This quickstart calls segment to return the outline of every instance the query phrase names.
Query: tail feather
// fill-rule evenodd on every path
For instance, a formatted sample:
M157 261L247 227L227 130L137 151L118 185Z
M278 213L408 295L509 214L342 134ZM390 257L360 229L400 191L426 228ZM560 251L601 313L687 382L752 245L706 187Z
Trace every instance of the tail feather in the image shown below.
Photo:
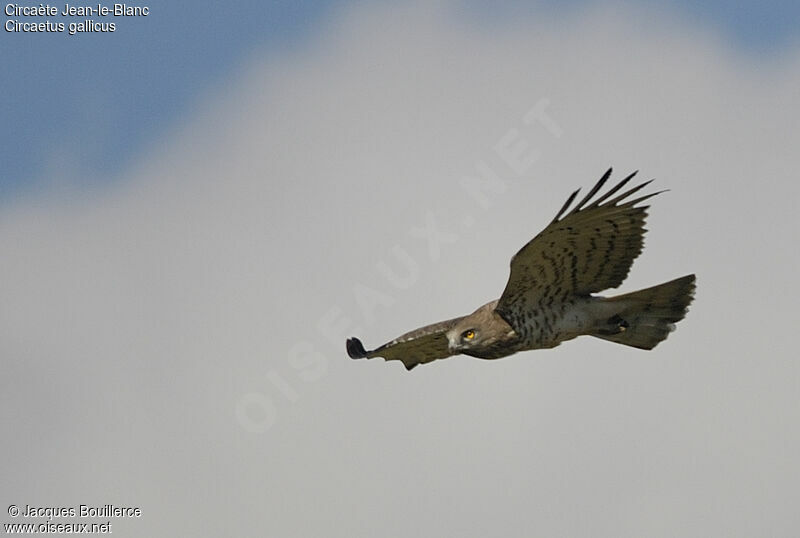
M667 337L669 333L675 330L675 324L684 318L694 297L695 287L695 275L691 274L656 286L606 299L607 305L619 304L619 310L609 321L613 320L616 330L603 329L597 332L593 336L621 344L643 349L650 350Z

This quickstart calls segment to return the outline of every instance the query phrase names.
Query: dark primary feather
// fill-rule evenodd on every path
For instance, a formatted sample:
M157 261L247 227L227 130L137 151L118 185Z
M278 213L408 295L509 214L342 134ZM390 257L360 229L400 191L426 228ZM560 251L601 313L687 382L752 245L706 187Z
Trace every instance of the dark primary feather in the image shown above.
M602 196L593 202L589 207L590 208L596 207L606 200L608 198L614 194L630 181L639 171L634 171L615 186L608 191ZM641 185L649 184L651 180ZM610 170L606 173L609 175Z
M577 212L587 201L599 191L611 175L612 169L610 168L600 179L583 200L577 204L570 214ZM578 188L567 200L551 223L558 221L562 214L570 205L580 191ZM618 188L636 174L635 172L616 187Z
M346 347L348 355L353 359L366 358L367 356L367 352L364 347L362 342L356 337L352 337L347 339L346 343Z
M573 193L550 224L527 244L512 258L510 277L496 310L507 319L515 319L520 312L527 312L543 306L543 300L553 297L560 302L572 295L583 296L619 286L626 277L634 260L642 252L646 206L635 205L659 193L653 193L631 200L625 200L648 185L650 180L638 185L609 200L636 175L635 171L596 200L590 201L602 188L612 173L610 168L583 199L564 215L580 191Z
M352 359L382 357L387 360L401 360L408 371L418 365L453 355L448 347L448 343L445 333L458 323L464 317L460 317L428 325L407 333L371 351L366 351L359 338L351 338L347 340L347 352Z

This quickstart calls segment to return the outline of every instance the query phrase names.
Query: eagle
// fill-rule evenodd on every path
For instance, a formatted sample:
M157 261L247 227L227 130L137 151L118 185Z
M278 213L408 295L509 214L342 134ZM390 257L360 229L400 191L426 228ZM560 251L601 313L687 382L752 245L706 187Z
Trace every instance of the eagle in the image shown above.
M584 334L642 350L651 350L675 330L675 324L684 318L695 293L695 275L691 274L645 289L611 297L594 295L604 290L618 287L626 278L633 262L642 251L648 205L639 204L664 191L631 197L651 183L652 179L619 193L638 172L633 172L597 198L612 173L610 168L586 195L570 209L581 189L572 193L549 224L512 257L508 282L500 298L483 305L471 314L428 325L407 333L369 352L355 336L346 340L347 354L354 359L382 357L386 360L400 360L409 371L418 365L460 354L483 359L497 359L528 350L552 348Z

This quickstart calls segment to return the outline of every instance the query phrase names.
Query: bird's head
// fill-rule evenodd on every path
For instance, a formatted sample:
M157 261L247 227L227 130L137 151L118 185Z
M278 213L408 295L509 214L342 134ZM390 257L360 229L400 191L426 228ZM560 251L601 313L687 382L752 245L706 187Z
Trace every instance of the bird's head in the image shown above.
M447 333L448 343L449 350L454 353L461 353L480 345L481 339L480 335L481 333L478 327L469 327L463 329L459 328L455 328Z
M473 352L477 353L505 339L516 335L511 328L495 311L497 301L493 301L481 307L473 313L463 318L450 330L446 334L449 350L453 353L462 353L469 354Z

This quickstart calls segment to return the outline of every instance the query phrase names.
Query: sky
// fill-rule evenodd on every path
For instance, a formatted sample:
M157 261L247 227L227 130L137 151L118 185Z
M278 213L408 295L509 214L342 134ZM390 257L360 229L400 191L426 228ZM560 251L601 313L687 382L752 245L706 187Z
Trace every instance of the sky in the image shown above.
M0 133L0 156L6 167L0 182L0 193L5 197L41 188L58 173L64 181L80 186L113 181L152 149L155 140L169 135L170 129L194 116L209 93L229 91L232 79L256 57L267 63L279 61L285 54L312 47L329 20L356 3L342 0L242 2L223 9L214 1L175 1L151 7L151 16L117 20L118 29L108 41L103 34L66 35L4 32L3 47L6 66L0 79L8 105L4 111L7 124L15 126ZM679 0L668 2L633 2L613 4L613 9L677 11L742 54L768 58L790 51L800 37L800 6L795 2L771 2L768 9L756 0L732 3L723 1L695 2ZM498 5L481 1L464 1L454 11L453 16L502 33L502 26L518 15L532 20L541 15L569 16L602 3L576 0L551 2L508 2ZM42 21L47 19L32 17L23 20Z
M113 34L2 34L4 115L0 217L0 361L3 523L46 521L11 515L10 506L69 507L115 505L141 508L141 517L110 520L116 535L410 536L792 536L800 523L793 498L799 478L800 367L795 358L797 237L800 11L794 4L654 2L508 4L498 11L485 2L434 3L279 2L232 5L176 2L153 7L147 17L118 19ZM697 298L676 332L650 353L587 338L493 362L457 356L408 371L396 362L349 360L343 339L356 334L370 348L418 326L469 312L502 293L511 255L548 223L574 188L589 188L610 165L618 178L636 169L663 193L652 200L645 248L619 293L697 273ZM528 159L509 162L500 149L517 140ZM61 517L55 523L109 520Z

